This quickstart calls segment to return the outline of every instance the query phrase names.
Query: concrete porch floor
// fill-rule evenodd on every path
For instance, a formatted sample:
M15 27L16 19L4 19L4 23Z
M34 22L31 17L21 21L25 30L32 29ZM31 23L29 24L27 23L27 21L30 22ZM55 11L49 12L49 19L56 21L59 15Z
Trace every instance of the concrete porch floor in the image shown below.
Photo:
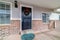
M55 30L52 30L54 31L50 31L41 33L36 34L35 40L60 40L60 32L59 32Z
M51 31L45 32L35 34L35 36L34 40L60 40L60 32L59 32L55 30ZM17 34L13 34L13 35L6 36L3 40L21 40L21 36ZM1 38L0 40L2 40Z

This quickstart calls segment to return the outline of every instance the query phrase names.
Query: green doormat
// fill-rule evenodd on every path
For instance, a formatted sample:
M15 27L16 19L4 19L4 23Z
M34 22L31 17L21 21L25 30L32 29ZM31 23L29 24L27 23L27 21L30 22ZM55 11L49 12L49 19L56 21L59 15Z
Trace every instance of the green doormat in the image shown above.
M23 34L21 37L22 40L33 40L35 36L33 33L28 33L30 34Z

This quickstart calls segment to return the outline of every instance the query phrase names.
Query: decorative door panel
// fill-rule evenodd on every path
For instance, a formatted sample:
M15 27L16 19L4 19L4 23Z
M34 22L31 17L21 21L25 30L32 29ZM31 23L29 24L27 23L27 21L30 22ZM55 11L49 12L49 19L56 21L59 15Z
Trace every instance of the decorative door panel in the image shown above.
M31 26L32 22L32 8L28 7L23 7L22 5L21 9L22 19L22 30L24 30L31 29L32 25Z

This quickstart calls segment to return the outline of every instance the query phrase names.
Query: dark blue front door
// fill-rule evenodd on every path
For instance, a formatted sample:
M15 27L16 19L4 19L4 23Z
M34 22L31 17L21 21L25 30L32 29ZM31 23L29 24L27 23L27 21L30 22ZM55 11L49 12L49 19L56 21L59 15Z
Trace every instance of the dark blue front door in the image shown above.
M31 27L32 19L32 9L28 7L22 7L22 11L21 9L22 13L21 12L22 16L22 30L24 30L31 29L32 25Z

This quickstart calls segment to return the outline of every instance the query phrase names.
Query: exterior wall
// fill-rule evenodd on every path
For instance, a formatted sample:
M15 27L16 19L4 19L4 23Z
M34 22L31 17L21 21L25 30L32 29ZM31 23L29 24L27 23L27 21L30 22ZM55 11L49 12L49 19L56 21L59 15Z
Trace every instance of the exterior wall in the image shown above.
M10 25L0 26L0 29L3 30L3 32L5 32L5 33L7 32L9 32L7 33L8 34L8 37L5 39L10 40L11 39L11 40L20 40L19 33L20 32L20 28L21 28L20 23L21 20L18 20L19 19L21 18L21 15L20 15L20 2L18 3L18 8L15 8L14 5L13 1L10 1L12 3L12 20L11 20L11 24ZM41 14L42 12L51 12L52 10L51 9L43 8L42 7L37 7L37 6L31 5L31 6L33 6L33 20L32 20L32 29L33 31L36 32L36 31L41 31L41 30L44 31L44 30L48 30L48 24L45 24L42 22L42 14ZM30 4L26 4L30 6ZM23 5L24 3L22 3ZM37 19L35 20L35 19ZM5 31L7 31L5 32ZM14 20L13 20L14 19ZM16 19L17 19L17 20ZM58 24L57 24L58 25ZM21 34L20 34L21 35ZM37 40L37 39L36 40Z
M2 32L7 31L8 34L18 34L20 29L20 21L18 20L11 20L11 24L9 25L2 26L4 25L1 26L0 24L0 29Z
M32 23L32 29L35 31L44 31L48 29L48 24L45 24L41 21L43 20L33 20Z
M19 31L20 33L20 20L11 20L11 24L9 25L2 26L4 25L1 26L0 24L0 40L2 39L7 40L20 40ZM2 36L4 37L6 38L2 38Z
M23 5L28 5L28 6L32 6L33 7L33 30L35 30L36 29L37 32L38 30L40 31L41 29L38 28L43 28L43 25L45 26L44 28L46 28L47 27L48 28L47 26L48 26L47 24L43 24L43 22L42 22L42 14L41 14L42 12L46 12L46 13L52 12L53 11L52 9L48 9L48 8L37 7L39 6L31 5L31 4L21 3L21 2L18 2L18 8L16 8L14 7L14 3L13 3L14 1L6 0L6 2L11 2L12 3L12 20L16 20L17 19L17 20L20 20L21 19L21 14L20 14L20 5L24 4ZM15 22L13 21L11 22L11 25L9 25L14 27L19 24L15 24ZM37 29L36 26L37 26ZM35 24L35 23L37 23ZM14 22L14 23L13 22ZM13 23L13 24L12 23ZM14 26L13 25L14 25Z
M55 30L60 32L60 20L56 20L58 21L54 21L56 22L55 29Z
M11 24L10 25L0 26L0 30L6 34L3 35L7 37L5 37L6 39L7 40L11 40L9 39L14 40L20 40L21 38L21 36L19 36L20 28L20 20L11 20ZM43 24L42 21L43 20L33 20L32 23L32 29L35 31L39 31L44 29L44 31L47 27L48 30L48 25L47 24Z
M14 0L10 1L12 0L6 0L6 1L7 2L11 2L12 4L12 18L15 19L20 19L21 18L20 9L20 5L23 5L21 4L31 6L33 7L33 19L41 19L41 13L44 12L52 12L54 10L51 9L40 7L34 5L23 3L22 3L18 1L18 8L15 8L14 6L14 2L13 4ZM2 0L4 1L5 1L5 0ZM36 17L36 15L37 15L37 16Z

